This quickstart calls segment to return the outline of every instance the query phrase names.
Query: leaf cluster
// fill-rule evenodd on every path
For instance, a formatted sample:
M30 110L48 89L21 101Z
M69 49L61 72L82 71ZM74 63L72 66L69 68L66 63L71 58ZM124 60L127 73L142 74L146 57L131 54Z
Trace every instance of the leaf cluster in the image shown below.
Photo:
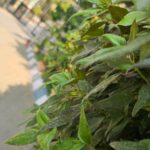
M150 21L148 9L149 1L143 0L142 7L140 0L127 1L121 0L87 0L89 8L80 11L73 15L69 20L75 19L78 21L79 16L83 17L82 22L79 22L79 26L73 30L68 30L62 37L62 28L52 35L56 40L53 42L49 41L48 55L45 54L47 65L47 80L46 84L50 85L51 90L49 98L47 102L40 106L34 106L31 111L34 117L27 123L27 127L31 130L26 132L8 140L7 143L19 145L35 142L36 148L40 150L85 150L127 150L131 149L136 150L149 150L150 144L150 121L149 117L150 105L150 74L149 70L150 66ZM18 136L21 139L18 141ZM29 135L33 132L32 136Z

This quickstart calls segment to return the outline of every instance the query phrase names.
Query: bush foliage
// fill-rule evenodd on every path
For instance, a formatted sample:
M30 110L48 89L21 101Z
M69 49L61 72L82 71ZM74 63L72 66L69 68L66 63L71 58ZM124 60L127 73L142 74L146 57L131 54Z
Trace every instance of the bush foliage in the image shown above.
M50 37L44 40L39 50L43 49L46 50L43 60L47 68L44 74L45 79L50 92L49 100L41 106L33 106L31 112L33 116L26 126L27 128L24 132L8 140L7 144L20 145L34 143L36 149L41 150L130 150L149 150L150 146L150 120L149 116L150 108L150 71L149 73L150 64L150 0L102 0L70 1L67 4L67 1L52 0L50 6L56 6L55 10L50 10L49 18L53 23L50 28Z

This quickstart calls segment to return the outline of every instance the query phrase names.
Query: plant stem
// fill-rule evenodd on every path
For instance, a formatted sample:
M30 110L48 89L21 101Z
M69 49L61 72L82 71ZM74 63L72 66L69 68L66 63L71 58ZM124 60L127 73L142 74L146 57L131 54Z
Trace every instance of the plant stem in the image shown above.
M144 76L144 75L138 68L135 68L135 70L141 77L149 86L150 84L149 80ZM135 60L134 53L132 53L133 60L130 55L129 59L132 64L135 64Z
M150 85L150 82L149 81L138 68L135 68L135 69L137 72L145 82L149 85Z

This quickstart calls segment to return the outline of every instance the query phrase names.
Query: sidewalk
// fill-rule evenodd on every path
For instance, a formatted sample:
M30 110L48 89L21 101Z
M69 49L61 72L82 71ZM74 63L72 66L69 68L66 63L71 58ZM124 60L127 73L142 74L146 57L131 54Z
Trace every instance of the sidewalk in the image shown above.
M27 119L27 114L23 113L27 108L31 107L34 101L33 99L31 85L31 76L28 67L25 50L24 44L25 44L27 38L29 38L22 28L20 23L10 14L6 11L1 8L0 9L0 64L0 150L31 150L32 148L24 146L22 147L18 147L6 145L3 143L6 139L15 134L21 131L23 131L24 127L23 126L19 126L17 125Z

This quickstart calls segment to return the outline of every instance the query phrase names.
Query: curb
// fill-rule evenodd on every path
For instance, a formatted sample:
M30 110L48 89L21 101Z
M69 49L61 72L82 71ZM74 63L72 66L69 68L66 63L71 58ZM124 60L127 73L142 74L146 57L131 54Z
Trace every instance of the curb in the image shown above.
M37 66L37 61L35 57L35 55L33 51L32 46L28 46L28 48L26 50L27 57L29 65L29 67L32 77L32 88L35 99L35 104L40 105L41 105L47 101L48 99L48 93L46 88L44 84L44 82L41 76Z

